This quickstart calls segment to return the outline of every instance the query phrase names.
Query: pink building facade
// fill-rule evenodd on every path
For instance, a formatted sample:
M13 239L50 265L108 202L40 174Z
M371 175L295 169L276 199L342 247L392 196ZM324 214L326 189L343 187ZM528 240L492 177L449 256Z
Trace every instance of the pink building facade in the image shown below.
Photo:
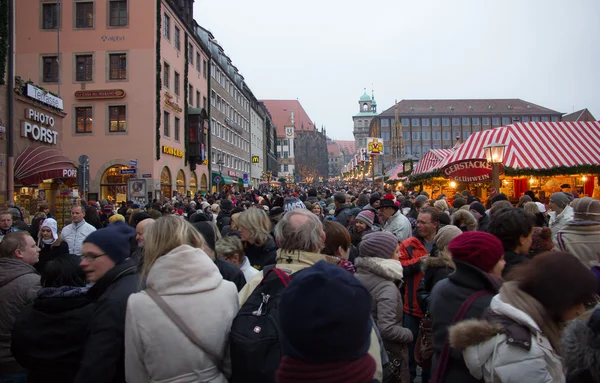
M106 199L114 203L130 199L148 203L154 198L171 198L174 194L189 195L208 188L208 169L206 163L191 167L187 157L186 111L206 108L208 57L187 25L193 24L190 0L185 0L186 6L174 10L166 0L89 0L61 1L59 6L55 1L24 0L16 2L16 75L26 81L30 79L40 86L59 95L63 99L65 116L62 131L62 151L76 166L81 155L89 156L88 199ZM140 181L132 187L134 178ZM83 193L83 184L78 189Z

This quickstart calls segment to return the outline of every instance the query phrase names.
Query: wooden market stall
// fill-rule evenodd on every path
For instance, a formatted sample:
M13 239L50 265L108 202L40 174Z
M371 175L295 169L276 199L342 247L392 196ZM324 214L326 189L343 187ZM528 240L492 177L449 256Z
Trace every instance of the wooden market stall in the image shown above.
M450 196L456 193L456 184L446 178L442 177L440 168L445 159L454 153L455 148L450 149L430 149L417 164L408 178L412 184L419 184L421 191L427 192L431 198L443 193Z
M600 198L600 189L598 182L600 171L600 121L592 122L540 122L520 123L474 133L450 155L443 160L439 167L443 176L465 183L486 184L492 172L486 166L484 146L494 143L505 145L503 160L504 173L501 177L502 185L500 190L513 200L518 200L526 190L532 190L545 202L552 193L559 191L576 192L581 196ZM463 175L457 178L455 170L463 167Z

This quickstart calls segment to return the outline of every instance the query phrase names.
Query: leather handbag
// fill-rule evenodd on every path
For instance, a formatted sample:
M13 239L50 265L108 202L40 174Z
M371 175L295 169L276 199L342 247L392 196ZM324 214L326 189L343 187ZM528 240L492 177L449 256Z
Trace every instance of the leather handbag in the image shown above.
M433 354L434 353L433 346L432 321L427 312L421 320L419 326L418 334L415 346L414 357L416 362L420 367L425 368L431 367Z
M147 288L145 291L150 297L170 319L184 334L188 339L204 352L217 368L221 371L221 364L222 358L207 350L207 348L203 346L201 341L177 314L173 310L162 297L151 288Z

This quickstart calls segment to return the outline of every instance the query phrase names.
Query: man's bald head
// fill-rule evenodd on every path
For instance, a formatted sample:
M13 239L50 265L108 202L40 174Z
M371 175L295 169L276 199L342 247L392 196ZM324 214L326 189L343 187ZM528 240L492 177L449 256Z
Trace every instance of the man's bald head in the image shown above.
M275 234L276 240L281 250L291 252L296 250L318 253L323 246L325 236L322 224L316 215L305 209L296 209L286 213L275 228Z
M153 224L155 220L151 218L147 218L138 223L136 227L136 241L138 242L138 246L143 247L144 245L144 234L146 230L146 228Z

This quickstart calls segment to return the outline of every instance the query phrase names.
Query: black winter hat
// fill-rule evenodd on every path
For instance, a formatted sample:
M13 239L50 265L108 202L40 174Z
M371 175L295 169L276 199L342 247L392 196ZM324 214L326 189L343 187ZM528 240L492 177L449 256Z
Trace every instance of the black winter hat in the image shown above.
M372 192L370 199L369 198L369 203L371 206L377 201L381 199L381 197L379 193L375 192L373 194Z
M224 212L229 212L234 209L234 206L232 201L227 199L222 199L220 203L221 210L226 211Z
M131 248L130 243L131 238L135 236L135 230L128 225L119 221L118 221L108 226L107 227L93 232L84 239L84 243L92 243L98 247L118 265L125 261L130 255Z
M215 250L216 236L214 228L211 222L201 221L192 223L192 225L203 237L206 243L208 248L209 248L213 251Z

